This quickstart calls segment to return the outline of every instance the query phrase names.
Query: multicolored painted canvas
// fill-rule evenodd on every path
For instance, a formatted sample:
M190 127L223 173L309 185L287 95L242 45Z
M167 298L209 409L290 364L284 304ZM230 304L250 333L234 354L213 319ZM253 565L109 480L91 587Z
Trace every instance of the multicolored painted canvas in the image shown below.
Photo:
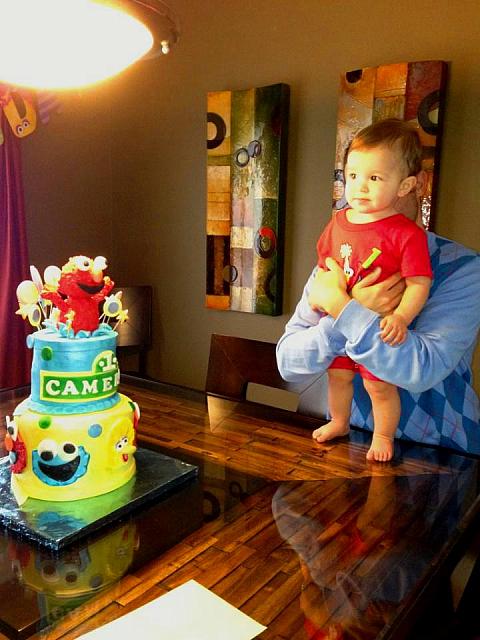
M275 315L282 314L286 165L289 96L289 87L283 83L270 86L239 91L212 92L208 94L207 133L207 278L206 307L216 309Z
M418 130L423 148L422 167L426 173L427 178L425 188L420 200L421 218L426 229L433 229L434 221L434 211L441 135L444 106L447 65L444 61L422 61L378 66L351 71L342 75L339 102L333 197L334 211L345 207L343 165L346 151L354 135L362 128L376 121L391 117L396 117L412 123Z

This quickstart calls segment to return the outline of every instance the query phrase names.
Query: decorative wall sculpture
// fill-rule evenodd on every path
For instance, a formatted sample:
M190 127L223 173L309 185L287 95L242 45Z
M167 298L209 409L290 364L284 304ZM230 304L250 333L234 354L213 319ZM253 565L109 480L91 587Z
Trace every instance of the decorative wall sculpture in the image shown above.
M282 314L286 162L289 95L289 85L277 84L271 86L239 91L212 92L208 94L207 133L207 279L206 304L209 308L275 315Z
M447 64L441 61L424 61L386 65L355 70L342 74L339 102L333 198L334 211L345 207L343 166L346 149L354 135L362 128L376 121L391 117L397 117L415 124L419 132L423 148L422 166L427 176L426 188L420 202L422 222L425 228L433 229L434 219L434 211L444 104Z

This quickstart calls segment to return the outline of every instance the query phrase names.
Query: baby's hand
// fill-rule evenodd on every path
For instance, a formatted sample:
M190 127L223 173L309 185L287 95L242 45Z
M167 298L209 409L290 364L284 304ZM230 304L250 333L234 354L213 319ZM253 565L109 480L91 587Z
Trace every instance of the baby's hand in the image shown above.
M380 322L380 327L382 330L380 336L384 342L392 346L398 345L405 341L407 333L407 324L405 320L400 314L393 313L384 317Z

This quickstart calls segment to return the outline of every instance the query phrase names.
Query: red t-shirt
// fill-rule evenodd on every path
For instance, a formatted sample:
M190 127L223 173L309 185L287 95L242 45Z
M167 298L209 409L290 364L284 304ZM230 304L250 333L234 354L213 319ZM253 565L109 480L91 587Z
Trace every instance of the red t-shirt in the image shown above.
M325 268L325 259L330 256L336 260L347 276L349 288L379 265L382 270L379 282L396 273L400 271L403 277L422 276L433 278L426 234L418 225L401 214L397 214L379 221L362 224L354 224L349 222L346 215L347 208L335 213L317 242L318 266Z

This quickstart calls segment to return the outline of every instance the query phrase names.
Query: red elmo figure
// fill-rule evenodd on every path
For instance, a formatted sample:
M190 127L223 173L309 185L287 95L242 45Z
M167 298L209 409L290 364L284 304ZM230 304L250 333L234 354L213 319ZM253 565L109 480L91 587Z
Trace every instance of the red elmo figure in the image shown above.
M21 473L26 466L27 462L27 456L25 444L19 434L17 426L14 420L11 420L9 416L6 417L7 426L4 445L9 454L11 464L10 468L13 473Z
M76 256L69 259L68 263L62 267L60 279L56 288L46 284L40 297L51 302L61 311L59 321L70 325L75 334L82 330L91 332L96 330L99 325L99 305L111 291L115 283L107 276L103 277L103 271L107 266L104 257L98 257L93 260L85 256Z

